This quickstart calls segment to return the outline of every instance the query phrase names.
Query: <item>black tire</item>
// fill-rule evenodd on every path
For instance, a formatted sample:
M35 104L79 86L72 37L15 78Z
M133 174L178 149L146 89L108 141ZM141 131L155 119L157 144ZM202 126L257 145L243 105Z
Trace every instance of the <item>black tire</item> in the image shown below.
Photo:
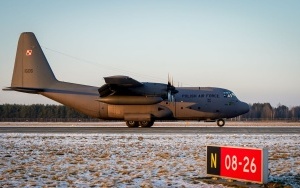
M219 119L217 120L217 124L219 127L223 127L225 125L225 121L223 119Z
M148 128L153 126L154 122L155 121L139 121L138 123L140 124L138 125L144 128Z
M139 123L135 121L126 121L126 125L130 128L134 128L139 127Z

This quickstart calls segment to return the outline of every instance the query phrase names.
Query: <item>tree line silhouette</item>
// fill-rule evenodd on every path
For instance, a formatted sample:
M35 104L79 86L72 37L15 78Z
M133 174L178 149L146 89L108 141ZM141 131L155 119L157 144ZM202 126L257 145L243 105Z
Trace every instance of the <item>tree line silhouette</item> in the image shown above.
M60 105L53 105L35 104L31 105L9 104L0 105L0 121L63 121L101 121L78 112L71 108L66 106ZM238 120L293 120L300 121L300 106L292 107L290 110L287 106L279 104L278 106L274 108L268 103L255 103L250 105L250 110L248 113L238 117Z
M70 121L87 120L91 121L94 119L77 111L69 107L61 105L52 105L36 104L30 105L10 104L2 104L4 105L0 105L0 121Z
M250 105L250 111L240 117L241 119L258 120L296 120L300 120L300 106L296 106L289 109L287 106L279 104L275 108L270 105L270 103L255 103L252 105Z

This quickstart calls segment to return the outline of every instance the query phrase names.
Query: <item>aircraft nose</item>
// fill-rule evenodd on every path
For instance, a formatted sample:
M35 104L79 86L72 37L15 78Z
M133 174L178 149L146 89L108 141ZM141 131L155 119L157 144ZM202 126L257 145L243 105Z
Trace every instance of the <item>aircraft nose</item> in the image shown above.
M250 109L248 104L244 102L241 102L239 106L241 107L239 107L241 114L245 114L245 113L249 112Z

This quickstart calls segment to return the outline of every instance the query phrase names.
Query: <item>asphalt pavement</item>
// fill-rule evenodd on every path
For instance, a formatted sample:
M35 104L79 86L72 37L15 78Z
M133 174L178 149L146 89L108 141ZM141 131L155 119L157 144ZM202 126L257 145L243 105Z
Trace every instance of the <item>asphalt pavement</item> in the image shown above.
M178 134L182 135L187 134L300 134L300 127L280 127L275 127L162 127L140 128L116 127L0 127L0 133L71 133L94 134L174 134L174 135Z

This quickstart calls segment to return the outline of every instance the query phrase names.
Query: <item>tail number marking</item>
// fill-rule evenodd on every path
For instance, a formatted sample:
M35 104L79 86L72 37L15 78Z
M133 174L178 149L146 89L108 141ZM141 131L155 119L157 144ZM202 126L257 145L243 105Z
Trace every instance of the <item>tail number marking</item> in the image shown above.
M27 73L33 73L33 69L25 69L24 72Z

